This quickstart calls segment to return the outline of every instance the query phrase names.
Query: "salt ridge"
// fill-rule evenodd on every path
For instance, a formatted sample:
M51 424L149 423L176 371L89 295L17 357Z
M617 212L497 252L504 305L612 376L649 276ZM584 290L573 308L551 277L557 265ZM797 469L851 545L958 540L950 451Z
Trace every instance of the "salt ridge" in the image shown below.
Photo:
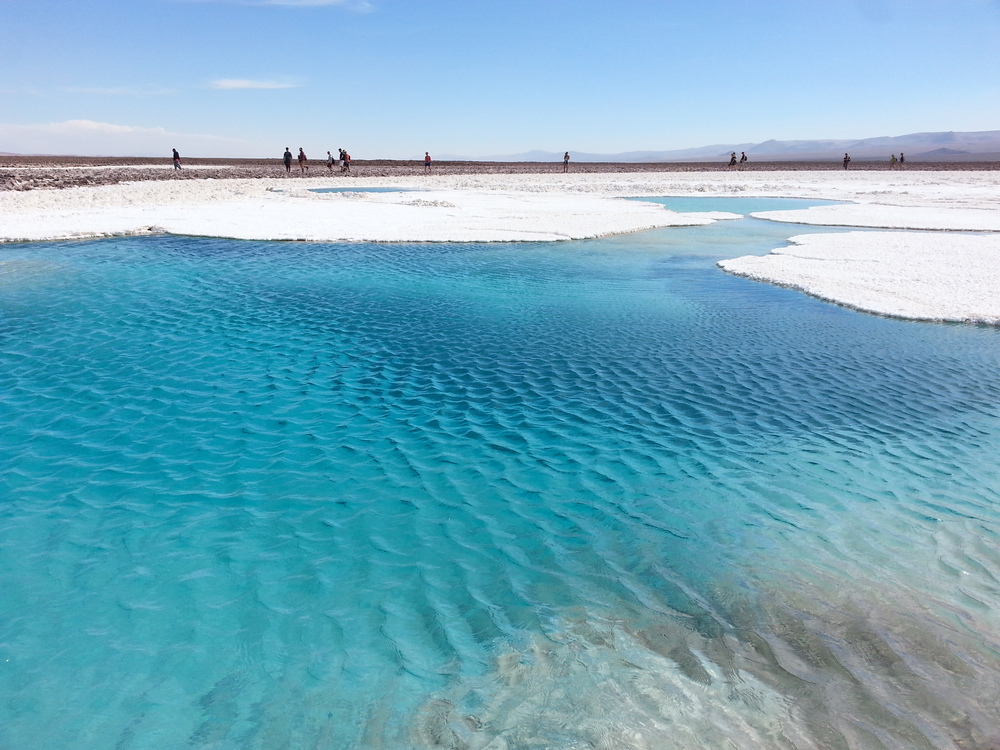
M388 178L348 178L350 186L420 189L421 193L312 193L312 187L346 187L344 178L158 181L65 189L0 193L0 242L53 240L160 232L250 240L422 242L473 241L552 241L589 238L662 227L708 224L724 215L678 214L651 203L615 200L622 197L711 195L819 198L853 202L795 211L762 212L758 217L781 222L905 230L896 232L854 232L793 238L794 244L763 257L751 256L719 262L730 273L795 288L819 297L873 313L914 319L1000 323L1000 179L998 172L755 172L694 173L476 174ZM985 232L973 237L956 234L958 230ZM930 234L911 230L939 230Z

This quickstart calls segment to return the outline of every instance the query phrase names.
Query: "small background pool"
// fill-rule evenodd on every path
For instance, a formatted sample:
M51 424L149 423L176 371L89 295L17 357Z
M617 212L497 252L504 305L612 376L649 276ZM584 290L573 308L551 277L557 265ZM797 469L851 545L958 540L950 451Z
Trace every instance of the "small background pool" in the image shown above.
M310 192L321 193L343 193L347 192L368 193L412 192L419 191L416 189L391 187L340 187L336 188L320 188L310 189Z
M735 197L695 196L693 197L665 197L635 198L631 200L640 200L662 204L670 210L683 213L723 211L747 216L752 213L767 211L806 209L811 206L838 204L842 202L810 199L754 197Z

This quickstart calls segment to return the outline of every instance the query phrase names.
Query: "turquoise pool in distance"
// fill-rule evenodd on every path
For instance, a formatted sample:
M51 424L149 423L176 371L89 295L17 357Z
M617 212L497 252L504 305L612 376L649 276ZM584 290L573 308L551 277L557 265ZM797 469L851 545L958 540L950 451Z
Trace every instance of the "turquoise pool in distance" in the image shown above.
M339 245L154 237L0 245L0 748L540 748L703 747L902 748L982 747L1000 718L1000 591L1000 331L988 327L922 324L868 316L720 272L715 260L777 247L789 234L830 230L746 219L573 243Z
M310 189L309 192L322 193L344 193L348 192L365 193L382 193L405 192L415 192L419 190L411 188L385 187L338 187L336 188L318 188Z
M811 206L826 205L834 205L842 202L838 201L795 198L697 196L686 196L682 197L656 197L631 199L663 204L669 210L681 213L710 212L721 211L740 214L747 216L752 213L768 211L805 209Z

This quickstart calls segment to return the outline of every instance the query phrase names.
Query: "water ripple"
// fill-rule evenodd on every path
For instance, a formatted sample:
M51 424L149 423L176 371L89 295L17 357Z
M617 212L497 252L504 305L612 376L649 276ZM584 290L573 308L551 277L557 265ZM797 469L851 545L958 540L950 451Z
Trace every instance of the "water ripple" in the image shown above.
M723 275L675 250L634 250L639 238L578 244L576 252L544 246L296 246L177 238L135 239L7 247L0 303L0 564L2 576L0 744L15 746L564 748L574 747L995 748L1000 686L1000 475L993 454L1000 432L1000 342L994 329L921 325L868 317Z

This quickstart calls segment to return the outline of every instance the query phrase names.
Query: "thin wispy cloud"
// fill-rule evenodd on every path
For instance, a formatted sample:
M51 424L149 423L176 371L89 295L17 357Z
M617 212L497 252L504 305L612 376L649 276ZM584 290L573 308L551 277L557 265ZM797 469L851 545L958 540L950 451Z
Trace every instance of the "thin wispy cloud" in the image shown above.
M255 6L275 6L308 8L309 7L335 7L362 13L375 11L374 5L366 0L180 0L184 2L217 3L234 5Z
M58 122L27 124L8 124L0 123L0 133L40 133L66 135L94 134L120 136L129 135L179 137L227 141L234 140L218 136L199 134L185 134L172 132L162 127L146 127L127 125L80 119Z
M338 6L350 10L365 12L374 9L372 5L364 0L259 0L253 4L263 5L286 6L312 7L327 6Z
M238 155L246 153L250 145L245 140L209 134L181 133L162 127L147 127L78 119L57 122L22 124L0 123L0 143L5 144L5 149L17 153L33 153L120 156L168 153L168 148L177 147L189 151L196 150L205 153Z
M171 89L153 86L127 86L123 87L67 87L62 90L69 93L74 93L98 95L133 97L163 96L176 94L176 91Z
M290 82L271 81L267 80L237 79L218 79L209 84L210 88L221 90L242 90L255 89L262 90L299 88L301 84Z
M10 88L0 87L0 95L26 95L34 97L45 97L49 95L49 92L35 87L24 87ZM7 0L0 0L0 2L9 1Z
M5 129L20 129L27 131L68 134L79 133L96 133L116 135L135 134L171 135L166 129L161 127L147 128L80 119L60 122L28 125L4 125Z

